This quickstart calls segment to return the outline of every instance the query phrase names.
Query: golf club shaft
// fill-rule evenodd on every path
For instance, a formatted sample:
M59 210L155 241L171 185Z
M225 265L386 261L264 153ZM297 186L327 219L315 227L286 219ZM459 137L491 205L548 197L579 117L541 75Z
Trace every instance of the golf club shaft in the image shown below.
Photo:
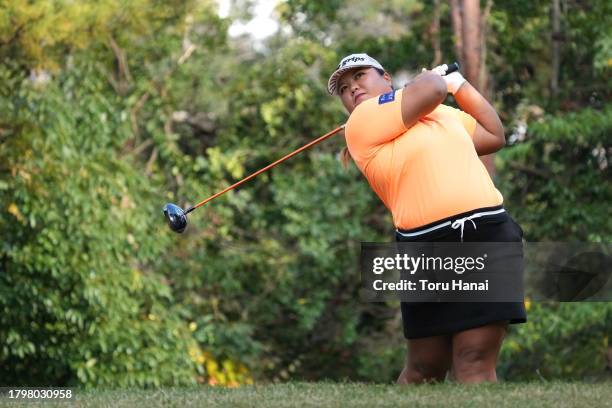
M233 189L250 180L260 174L272 168L297 154L322 141L334 135L344 129L345 125L341 125L335 129L316 139L303 146L281 158L230 186L219 192L209 197L186 210L184 214L187 214L203 205L221 195Z

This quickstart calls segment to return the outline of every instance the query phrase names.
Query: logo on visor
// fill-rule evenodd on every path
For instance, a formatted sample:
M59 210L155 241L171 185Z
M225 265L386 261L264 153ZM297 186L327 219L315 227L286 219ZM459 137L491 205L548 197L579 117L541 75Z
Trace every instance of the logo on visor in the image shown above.
M357 57L353 56L353 57L345 59L338 65L337 69L341 67L343 67L350 62L354 62L365 61L365 58L363 57Z
M395 91L391 91L391 92L384 94L380 95L378 102L379 105L394 101L395 97Z

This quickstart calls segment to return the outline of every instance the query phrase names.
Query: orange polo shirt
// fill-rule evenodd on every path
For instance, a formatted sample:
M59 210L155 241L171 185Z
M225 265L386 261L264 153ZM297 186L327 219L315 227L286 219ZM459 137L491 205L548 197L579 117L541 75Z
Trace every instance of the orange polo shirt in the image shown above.
M403 123L401 111L402 89L363 101L351 114L345 128L346 143L354 161L378 196L392 213L395 226L402 229L410 229L422 226L450 216L479 208L500 205L504 198L495 187L485 167L478 157L472 139L476 126L476 119L462 111L442 104L408 129Z

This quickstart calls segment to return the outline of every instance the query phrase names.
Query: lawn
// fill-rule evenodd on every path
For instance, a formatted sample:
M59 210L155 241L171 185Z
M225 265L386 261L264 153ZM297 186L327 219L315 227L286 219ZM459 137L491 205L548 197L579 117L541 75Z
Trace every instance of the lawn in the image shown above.
M197 388L146 390L110 390L76 391L76 396L72 403L61 403L45 402L30 404L43 406L114 407L296 407L373 407L399 406L422 407L522 407L597 407L612 406L612 381L593 384L562 382L514 383L487 384L468 386L445 383L436 385L410 386L358 383L339 383L321 382L317 383L292 383L248 386L232 389L205 386ZM0 400L0 406L8 406L8 400Z

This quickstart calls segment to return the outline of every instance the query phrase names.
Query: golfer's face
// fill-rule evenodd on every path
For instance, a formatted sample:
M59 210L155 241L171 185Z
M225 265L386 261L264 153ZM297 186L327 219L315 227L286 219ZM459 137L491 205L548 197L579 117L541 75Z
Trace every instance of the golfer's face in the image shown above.
M368 67L363 68L356 68L345 73L340 78L338 84L338 93L346 109L350 113L361 103L369 98L376 97L383 93L388 92L392 90L390 77L386 73L381 76L374 68Z

